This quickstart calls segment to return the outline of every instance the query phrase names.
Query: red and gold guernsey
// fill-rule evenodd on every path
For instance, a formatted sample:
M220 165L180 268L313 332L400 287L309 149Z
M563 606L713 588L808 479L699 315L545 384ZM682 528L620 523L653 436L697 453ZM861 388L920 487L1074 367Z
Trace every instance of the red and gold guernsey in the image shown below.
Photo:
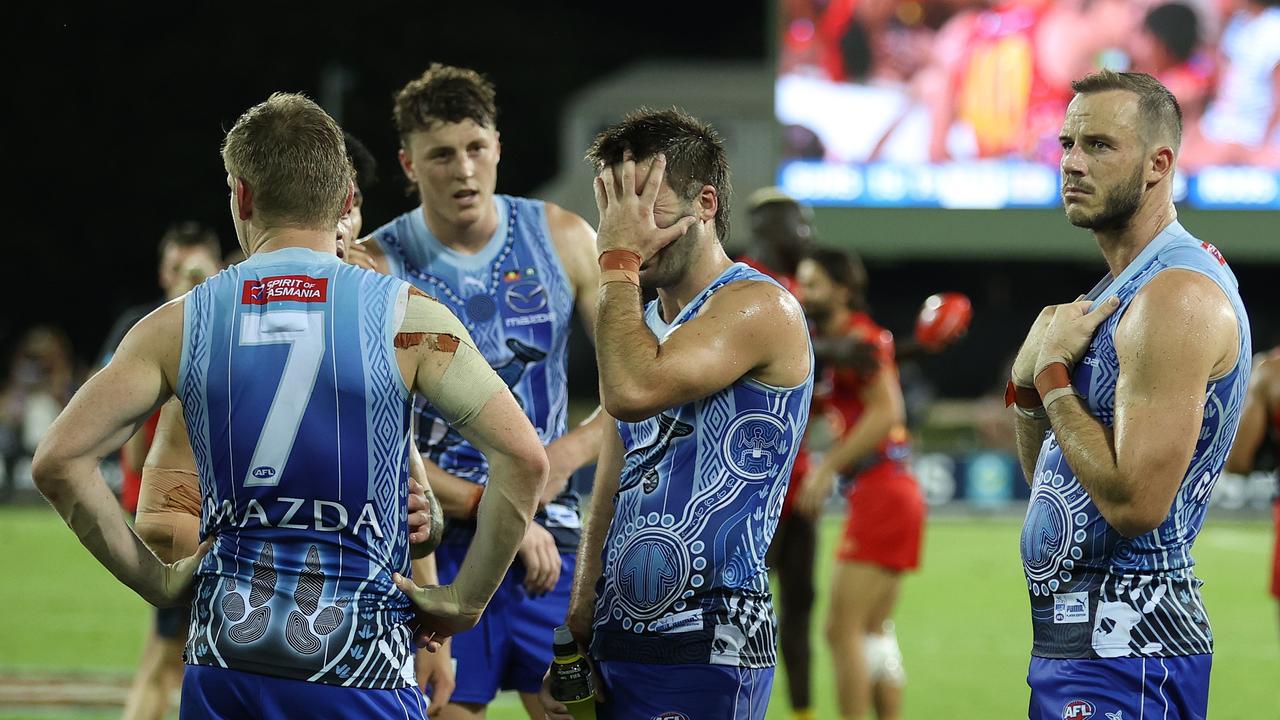
M857 424L865 410L862 394L868 384L881 372L891 372L896 380L897 373L893 334L881 327L866 312L852 312L846 326L846 335L873 344L879 367L871 374L863 374L852 368L825 368L820 382L815 388L814 411L823 413L831 424L833 436L842 437ZM852 467L842 469L849 479L878 469L906 470L910 456L910 437L904 425L897 425L877 447L876 452Z

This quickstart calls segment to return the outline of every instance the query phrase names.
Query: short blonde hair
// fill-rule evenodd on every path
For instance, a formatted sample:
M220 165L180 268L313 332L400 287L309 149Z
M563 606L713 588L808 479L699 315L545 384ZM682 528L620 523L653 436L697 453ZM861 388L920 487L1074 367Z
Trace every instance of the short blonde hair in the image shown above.
M336 122L312 100L300 94L274 93L264 102L247 110L227 134L222 147L223 164L230 175L245 182L254 194L254 209L266 224L318 230L333 229L340 217L354 172L346 151L343 134Z

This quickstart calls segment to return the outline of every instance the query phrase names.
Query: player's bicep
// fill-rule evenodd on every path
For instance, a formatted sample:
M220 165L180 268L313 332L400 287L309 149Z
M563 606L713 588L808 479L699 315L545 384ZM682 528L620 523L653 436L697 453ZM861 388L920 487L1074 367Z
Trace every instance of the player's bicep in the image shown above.
M1166 511L1188 468L1201 431L1208 382L1228 340L1221 328L1221 304L1226 302L1225 296L1201 286L1199 282L1181 283L1175 278L1158 276L1137 297L1119 323L1116 334L1116 347L1119 360L1114 431L1117 467L1124 476L1144 485L1142 499ZM1188 293L1201 295L1203 299L1190 298Z
M788 340L778 332L780 327L785 328L788 320L765 288L731 287L718 292L695 317L681 325L659 342L651 377L647 378L641 391L648 410L655 412L696 400L711 394L766 366Z

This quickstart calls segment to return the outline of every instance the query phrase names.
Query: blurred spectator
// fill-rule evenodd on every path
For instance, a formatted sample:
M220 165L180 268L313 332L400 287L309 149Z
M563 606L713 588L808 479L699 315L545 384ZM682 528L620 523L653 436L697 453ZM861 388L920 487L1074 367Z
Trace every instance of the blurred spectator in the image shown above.
M27 332L17 346L9 364L9 376L0 390L0 455L3 459L6 482L12 487L18 458L30 456L58 414L70 399L80 381L80 374L76 369L70 342L61 330L48 326L37 326Z
M126 334L138 321L165 301L175 298L185 293L208 276L218 271L222 256L221 244L215 231L199 222L186 221L172 224L162 237L159 244L158 284L164 292L164 299L131 307L120 316L109 333L98 358L97 367L105 366Z
M1262 164L1280 167L1280 0L1238 0L1223 33L1219 47L1223 66L1214 95L1200 123L1193 127L1179 160L1189 167L1218 164Z
M1138 31L1133 36L1128 48L1133 71L1148 73L1156 77L1174 94L1182 108L1184 125L1195 122L1202 113L1213 82L1213 65L1211 55L1200 48L1204 37L1199 16L1193 8L1181 2L1170 2L1155 6L1148 11Z

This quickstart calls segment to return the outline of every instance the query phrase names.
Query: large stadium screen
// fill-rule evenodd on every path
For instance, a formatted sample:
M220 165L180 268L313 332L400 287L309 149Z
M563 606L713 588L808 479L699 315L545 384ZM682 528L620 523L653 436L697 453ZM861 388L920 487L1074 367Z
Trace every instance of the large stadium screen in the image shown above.
M784 142L777 180L789 192L815 205L842 206L983 208L1044 207L1059 204L1059 127L1071 95L1070 81L1098 68L1147 72L1159 78L1180 100L1185 124L1174 199L1193 207L1212 209L1280 209L1280 6L1244 0L1183 0L1179 2L1146 2L1139 0L779 0L780 37L775 102Z

